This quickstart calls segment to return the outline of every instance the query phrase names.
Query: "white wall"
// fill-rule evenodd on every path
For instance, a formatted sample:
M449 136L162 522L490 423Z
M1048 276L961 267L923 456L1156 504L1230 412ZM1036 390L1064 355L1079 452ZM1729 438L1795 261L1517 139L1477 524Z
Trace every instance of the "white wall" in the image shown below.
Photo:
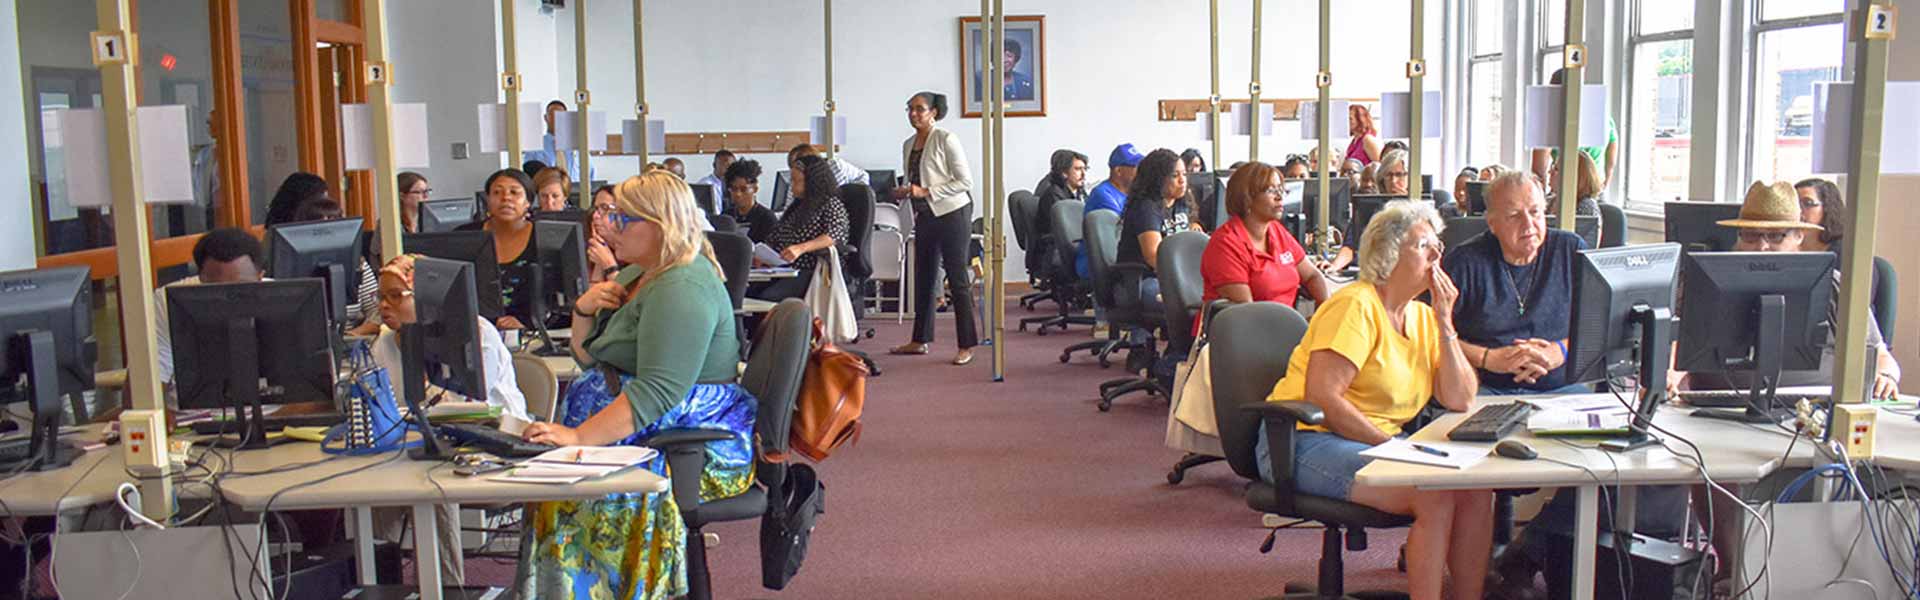
M491 58L499 46L495 10L472 10L471 0L412 0L387 3L390 57L395 69L394 101L400 103L425 102L429 107L429 142L431 167L413 170L427 176L435 191L434 198L470 197L487 175L501 167L498 154L477 153L478 120L476 109L478 104L499 101L498 66ZM461 160L453 159L452 143L467 143L471 157ZM460 32L460 35L420 35L432 31Z
M32 219L26 216L32 214L33 183L25 160L0 161L0 181L14 182L8 192L0 193L0 214L14 215L14 219L0 219L0 270L14 270L34 267L36 257ZM0 115L11 116L0 120L0 147L28 148L24 91L24 80L20 66L20 53L15 0L0 0L0 81L15 82L15 93L0 93Z
M1006 125L1007 190L1030 189L1045 173L1049 154L1058 147L1074 148L1094 158L1093 179L1105 177L1105 156L1117 142L1133 142L1145 148L1209 148L1192 122L1162 123L1156 119L1156 100L1208 96L1208 22L1205 2L1174 4L1144 0L1011 0L1006 7L1008 15L1045 15L1048 114L1045 118L1008 118ZM655 118L665 118L669 131L805 130L824 99L821 15L818 3L783 0L729 0L723 3L648 3L645 16L649 101ZM978 14L976 3L946 0L838 2L835 13L835 96L850 130L843 156L867 168L900 168L899 143L910 133L902 109L909 95L922 89L949 93L956 111L940 124L959 134L979 170L979 120L958 117L958 17ZM1410 16L1403 1L1361 0L1335 3L1334 95L1368 97L1405 88L1406 33ZM589 84L596 105L614 120L630 118L634 101L631 4L626 2L588 2ZM1268 2L1264 8L1263 96L1310 98L1317 64L1317 17L1288 3ZM1222 6L1222 95L1245 98L1250 68L1250 4L1234 2ZM558 88L569 96L574 87L572 5L558 14ZM1262 142L1261 156L1268 160L1308 149L1289 122L1281 122L1278 135ZM1442 12L1438 3L1429 3L1427 56L1430 64L1440 61ZM601 179L616 179L638 169L632 158L594 163ZM1248 155L1247 137L1226 142L1222 160L1229 164ZM1009 280L1024 280L1017 248L1010 243ZM706 171L710 157L683 156L692 176ZM780 155L754 156L770 171L779 170ZM1437 173L1440 152L1430 148L1427 164ZM1432 71L1428 89L1440 89L1439 69ZM520 39L523 59L531 39Z

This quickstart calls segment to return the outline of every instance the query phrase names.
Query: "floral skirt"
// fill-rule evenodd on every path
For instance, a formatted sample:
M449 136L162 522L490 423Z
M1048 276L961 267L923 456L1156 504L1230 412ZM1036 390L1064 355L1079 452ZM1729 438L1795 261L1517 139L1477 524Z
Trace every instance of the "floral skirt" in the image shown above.
M684 554L686 530L671 492L615 494L596 500L530 503L525 506L526 521L515 588L521 598L641 599L657 600L686 594ZM697 384L680 404L621 444L632 444L663 429L694 428L722 430L735 434L732 439L708 444L701 494L704 501L742 494L753 482L753 454L751 438L757 401L741 387L733 384ZM599 370L588 369L567 389L562 425L577 426L617 398L618 385L610 385ZM644 466L657 473L668 474L663 455Z

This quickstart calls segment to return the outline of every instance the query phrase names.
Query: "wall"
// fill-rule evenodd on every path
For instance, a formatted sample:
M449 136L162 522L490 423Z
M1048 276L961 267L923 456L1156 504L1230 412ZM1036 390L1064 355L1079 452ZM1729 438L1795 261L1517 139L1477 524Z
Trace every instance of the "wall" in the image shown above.
M478 131L477 105L499 100L498 67L494 61L474 58L495 55L498 45L496 10L462 10L472 7L472 0L411 0L387 3L390 57L395 73L394 102L399 103L426 103L429 107L428 129L431 166L412 170L424 174L435 187L435 198L469 197L487 175L500 167L499 155L477 153ZM454 160L451 148L455 142L468 144L470 158ZM430 31L461 32L465 35L418 35Z
M1894 353L1906 372L1902 386L1903 393L1920 394L1920 238L1912 234L1920 229L1920 206L1913 201L1920 197L1920 175L1898 175L1881 177L1879 210L1875 224L1877 235L1875 253L1893 263L1902 286L1899 302L1900 321L1892 345ZM1912 60L1920 55L1920 36L1910 33L1896 38L1890 45L1889 81L1920 81L1920 61ZM1920 14L1920 0L1896 0L1895 4L1907 15ZM1913 110L1909 108L1889 107L1888 110Z
M0 161L0 181L14 182L7 192L0 194L0 214L17 215L10 219L0 219L0 270L14 270L34 267L35 260L33 224L31 219L18 217L31 214L32 185L27 163L19 160ZM24 80L20 65L16 4L15 0L0 0L0 81L12 81L24 88ZM0 119L0 147L28 148L24 92L0 95L0 115L10 116Z

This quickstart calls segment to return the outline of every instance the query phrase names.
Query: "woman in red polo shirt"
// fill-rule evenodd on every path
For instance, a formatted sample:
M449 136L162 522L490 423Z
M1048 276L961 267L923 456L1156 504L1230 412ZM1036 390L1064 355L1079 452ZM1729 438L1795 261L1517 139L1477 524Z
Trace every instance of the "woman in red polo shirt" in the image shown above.
M1222 298L1234 303L1269 301L1291 306L1302 288L1317 302L1325 301L1330 292L1327 280L1310 262L1298 241L1277 222L1282 212L1281 177L1279 170L1263 162L1249 162L1237 169L1230 178L1225 199L1225 208L1234 218L1228 219L1213 233L1203 254L1201 268L1205 287L1204 304ZM1196 318L1195 329L1197 335L1199 323Z

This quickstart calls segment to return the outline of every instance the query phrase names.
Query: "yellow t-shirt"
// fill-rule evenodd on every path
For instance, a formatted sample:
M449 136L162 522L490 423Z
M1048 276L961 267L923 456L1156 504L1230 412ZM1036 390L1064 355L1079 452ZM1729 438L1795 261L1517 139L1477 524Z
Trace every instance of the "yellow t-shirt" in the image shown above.
M1440 328L1430 305L1411 301L1406 308L1405 335L1393 329L1381 297L1370 284L1359 282L1342 288L1317 309L1302 340L1290 358L1286 376L1276 384L1267 401L1305 401L1308 357L1318 350L1330 350L1350 360L1360 370L1343 396L1380 430L1389 435L1399 435L1403 424L1412 419L1432 396L1434 371L1440 360ZM1301 430L1325 431L1325 427L1302 425Z

